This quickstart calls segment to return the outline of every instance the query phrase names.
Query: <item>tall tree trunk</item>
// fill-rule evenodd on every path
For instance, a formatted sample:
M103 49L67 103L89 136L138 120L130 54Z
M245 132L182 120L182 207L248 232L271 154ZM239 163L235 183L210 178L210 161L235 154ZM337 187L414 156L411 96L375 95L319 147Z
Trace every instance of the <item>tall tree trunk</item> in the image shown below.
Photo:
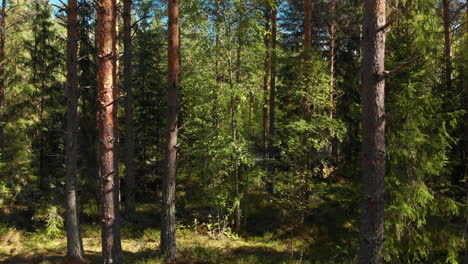
M262 133L263 169L265 170L267 169L268 151L268 103L269 105L268 98L269 79L270 73L270 65L271 61L270 54L270 41L271 37L269 33L270 29L271 7L267 4L265 12L266 23L265 25L264 44L266 52L265 54L264 65L263 88L263 100L262 104L263 112L263 135ZM266 181L267 187L269 179L267 177Z
M304 55L306 62L311 59L310 58L310 54L312 49L312 4L311 0L305 0L305 7L304 28Z
M464 174L465 186L467 195L466 202L466 208L465 215L466 213L465 234L465 249L464 264L468 264L468 83L465 77L465 83L463 93L465 94L464 98L465 110L465 116L464 135L465 143L464 164L465 168L464 169ZM466 1L465 5L466 13L465 31L466 37L465 50L468 50L468 1ZM468 72L468 58L466 57L464 66L465 74Z
M452 65L452 47L451 49L452 41L451 20L450 16L450 12L451 0L442 0L443 8L443 16L444 38L444 50L445 72L445 81L446 93L451 93L452 89L452 74L453 70Z
M305 12L304 21L304 32L303 55L303 84L306 91L310 84L311 80L310 72L311 68L310 61L311 61L312 45L312 4L311 0L305 0L304 5ZM302 106L305 119L309 121L313 107L307 101L305 97L303 99Z
M4 123L5 94L5 53L6 31L6 6L7 2L6 0L2 0L1 14L0 35L0 158L2 158L4 147L4 128L3 121Z
M124 9L123 13L124 27L124 55L123 59L124 67L124 88L127 95L126 99L125 114L126 130L125 145L126 185L127 189L126 206L126 212L128 217L134 216L135 212L135 159L135 133L133 113L134 111L134 107L133 103L134 99L132 83L132 27L131 12L132 0L124 0Z
M329 62L330 82L329 97L330 99L328 111L329 116L332 120L334 113L334 89L335 75L334 77L335 69L335 43L336 40L335 35L335 20L336 2L335 0L331 0L330 5L330 15L332 16L332 20L330 24L329 31ZM330 134L330 144L328 150L328 154L331 161L333 157L333 139Z
M66 221L67 243L67 256L73 259L80 260L84 258L84 253L80 229L79 228L79 214L77 196L77 150L78 146L77 142L78 126L78 122L77 109L79 93L78 88L78 30L77 26L78 20L78 6L76 0L68 0L67 21L67 111L66 148Z
M329 32L329 60L330 82L330 98L329 117L333 119L333 112L334 106L333 108L334 100L334 84L335 80L334 76L335 70L335 40L336 42L335 33L335 17L334 19L336 8L336 4L335 0L331 0L330 5L330 13L333 17L330 25Z
M232 112L231 116L232 132L232 136L234 143L234 147L233 151L234 155L234 165L235 191L236 199L239 199L235 206L234 232L239 233L241 228L241 212L240 189L240 178L238 161L239 159L238 155L236 152L236 147L238 143L237 134L236 107L237 102L238 104L238 97L234 90L233 92L233 96L231 100L231 105ZM237 87L241 87L241 62L243 42L242 37L243 22L244 10L242 5L239 12L239 17L237 37L236 62L236 79ZM238 3L241 5L243 3Z
M215 0L215 48L216 52L215 67L215 79L216 85L214 93L213 106L213 115L214 123L217 133L220 127L219 102L219 96L221 89L222 76L221 71L221 49L220 36L221 14L221 0Z
M386 0L366 0L365 5L363 40L363 88L361 92L363 132L362 147L362 203L360 225L358 262L364 264L375 264L382 263L382 255L384 223L385 161L386 154L385 141L385 111L384 106L385 86L384 71L385 49L385 32L380 28L386 24Z
M104 263L107 264L123 263L123 259L121 246L120 225L120 196L118 156L118 120L117 116L118 98L118 77L117 22L117 0L98 0L97 11L96 34L97 56L97 70L98 102L97 119L98 123L99 153L101 205L102 239L102 251Z
M163 206L161 230L161 246L162 252L166 261L170 261L174 259L176 254L176 244L175 205L175 187L177 148L178 124L178 108L179 86L179 6L179 0L169 0L168 12L169 20L168 69L169 73L168 84L168 122L167 145L167 164L166 173L163 179Z
M269 107L270 105L269 114L269 142L268 146L269 150L268 177L268 192L273 196L275 192L275 181L274 177L275 155L274 143L275 129L275 110L276 102L275 104L276 94L276 55L277 33L277 5L275 2L273 5L271 19L271 53L270 76L270 90Z

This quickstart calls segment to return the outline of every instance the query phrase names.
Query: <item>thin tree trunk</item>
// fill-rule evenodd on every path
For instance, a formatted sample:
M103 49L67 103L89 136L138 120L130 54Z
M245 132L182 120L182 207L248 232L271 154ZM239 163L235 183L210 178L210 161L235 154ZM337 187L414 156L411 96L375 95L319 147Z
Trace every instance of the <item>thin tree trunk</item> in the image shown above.
M335 18L336 4L335 0L331 0L330 5L330 12L332 19L329 30L329 60L330 82L330 86L329 95L330 101L328 110L329 118L332 119L334 114L334 84L335 80L334 76L335 70L335 40L336 42L335 35ZM329 157L331 161L333 157L333 139L330 134L330 143L328 151Z
M303 83L306 91L309 85L310 85L311 79L310 73L311 67L310 63L312 50L312 4L311 0L305 0L304 5L305 10L304 23L304 32L303 55ZM304 96L303 100L302 105L304 116L306 120L310 121L311 115L312 109L313 111L313 106L309 104Z
M386 24L386 0L365 0L365 17L363 35L363 88L361 93L362 105L363 138L362 143L362 203L360 225L358 262L362 264L382 264L382 256L384 223L385 161L386 154L385 141L385 113L384 104L385 86L384 71L385 49L385 31L379 29Z
M166 261L171 261L175 258L176 252L176 235L175 212L175 185L176 169L177 147L178 125L178 108L179 86L179 8L179 0L169 0L168 12L169 14L169 22L168 69L169 73L168 84L168 122L167 145L167 163L166 174L163 178L163 206L161 230L161 246L162 252Z
M336 42L335 35L335 18L333 17L332 21L330 25L329 32L329 38L330 36L329 43L329 60L330 82L330 98L329 117L333 119L334 91L334 85L335 79L334 81L335 65L335 40ZM336 15L335 14L336 8L336 4L335 0L331 0L330 7L330 12L332 16Z
M268 104L269 104L268 100L268 96L270 69L270 36L269 32L270 30L270 26L271 8L267 4L265 14L266 21L265 30L266 32L264 36L264 44L266 51L264 62L263 90L263 100L262 104L263 108L263 135L262 133L263 168L265 170L267 169L268 157ZM265 179L268 187L269 178Z
M269 142L268 146L269 150L268 175L268 192L272 195L274 195L275 191L274 167L275 155L274 143L275 129L275 110L276 102L275 104L276 94L276 59L277 25L277 6L275 2L273 5L271 19L272 32L271 37L271 46L270 83L270 93L269 104L270 108L269 115Z
M453 72L452 63L452 50L451 46L452 42L452 36L450 19L450 12L451 0L442 0L443 8L443 16L444 38L444 50L445 72L445 79L446 93L450 93L452 90L452 70Z
M235 186L235 190L236 198L240 200L238 202L235 206L235 212L234 231L239 233L241 228L241 212L240 189L240 182L238 160L238 155L236 152L236 147L238 142L237 137L237 132L236 111L235 106L238 100L237 96L233 90L232 107L231 106L232 111L231 119L232 129L232 135L234 143L234 147L233 151L234 155L234 164ZM238 46L236 50L236 82L239 86L241 83L241 61L243 41L242 40L242 30L243 8L239 15L239 20L237 36L238 40Z
M78 30L77 26L78 22L78 6L76 0L69 0L67 14L67 70L67 122L66 145L66 220L67 242L67 257L80 261L84 258L84 252L80 229L79 228L79 215L77 193L77 146L78 122L77 109L79 93L78 90Z
M215 126L217 133L220 127L219 104L219 96L221 89L222 76L221 71L221 50L220 35L221 13L221 0L216 0L215 5L215 48L216 52L215 69L215 77L216 85L214 93L213 108L213 116Z
M468 83L465 77L465 83L463 93L465 94L464 98L465 106L465 116L464 135L465 143L464 164L465 168L464 169L464 176L466 192L467 196L466 203L466 208L465 215L466 213L465 234L465 249L464 264L468 264ZM465 5L466 13L466 24L465 26L466 30L465 35L466 33L466 38L465 49L468 50L468 1L466 1L466 7ZM464 70L465 68L465 75L468 71L468 61L465 61Z
M304 29L304 55L306 63L310 59L310 55L312 48L312 4L311 0L305 0L305 8Z
M132 22L131 14L132 0L124 0L124 9L123 13L124 27L124 55L123 59L124 67L124 88L126 92L125 121L126 122L125 155L127 194L126 201L126 212L128 217L134 216L136 204L135 203L135 146L135 133L133 111L134 113L134 107L133 103L134 99L132 83L132 27L131 29Z
M6 4L7 4L6 0L2 0L1 16L0 33L0 158L2 158L4 147L4 130L3 126L4 119L5 97L5 53L6 31Z
M101 205L102 239L102 249L103 259L105 264L116 264L123 263L120 232L120 196L118 156L118 120L117 116L118 98L118 76L117 23L117 10L118 2L115 0L99 0L97 10L96 38L97 48L97 68L98 102L97 119L98 123L99 153Z

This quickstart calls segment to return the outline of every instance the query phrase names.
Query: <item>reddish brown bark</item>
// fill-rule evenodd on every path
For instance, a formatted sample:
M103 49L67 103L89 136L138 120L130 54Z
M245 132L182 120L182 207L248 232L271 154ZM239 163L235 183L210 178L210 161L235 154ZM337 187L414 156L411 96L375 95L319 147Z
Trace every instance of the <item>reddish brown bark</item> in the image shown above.
M136 204L135 199L135 140L134 115L134 99L132 77L132 19L131 14L132 0L124 0L123 21L124 19L124 54L123 58L124 68L124 88L126 92L125 119L126 124L125 125L126 130L125 139L125 146L126 188L126 215L131 218L135 213Z
M99 0L97 7L96 35L97 55L98 108L97 113L99 148L99 163L100 169L99 173L101 198L102 245L102 251L104 263L123 263L120 233L120 196L118 156L118 120L117 116L118 98L118 65L117 61L118 57L117 42L117 0Z
M384 71L385 49L385 31L379 29L386 24L386 0L366 0L365 5L363 36L363 88L361 92L363 137L362 142L362 201L360 225L358 263L365 264L382 264L382 258L384 218L384 198L385 186L384 182L386 149L385 144L385 113L384 104L385 86Z
M77 140L78 128L78 122L77 109L79 92L78 91L78 24L78 9L77 0L68 0L67 19L67 58L66 62L67 66L67 105L66 150L66 220L67 242L67 256L72 259L80 261L84 256L84 252L80 229L79 228L79 215L77 193L77 152L78 144Z
M163 204L162 213L161 236L161 247L163 255L166 261L170 261L174 259L176 254L176 236L175 213L175 187L177 148L178 126L178 108L179 86L179 5L179 0L169 0L168 10L169 16L168 30L169 34L168 47L168 70L169 74L168 83L168 122L167 145L167 161L166 173L163 178Z

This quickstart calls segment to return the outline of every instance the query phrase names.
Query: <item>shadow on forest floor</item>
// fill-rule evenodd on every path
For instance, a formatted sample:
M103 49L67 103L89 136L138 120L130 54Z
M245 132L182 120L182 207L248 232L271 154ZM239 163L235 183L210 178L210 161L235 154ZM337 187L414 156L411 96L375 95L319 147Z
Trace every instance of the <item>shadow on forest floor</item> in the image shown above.
M268 264L289 262L289 254L286 252L279 252L271 248L260 246L244 246L237 248L227 249L207 247L199 247L183 249L179 251L177 259L175 263L193 264L238 263L263 263ZM64 252L53 250L47 250L47 252L42 252L36 255L32 252L26 252L20 255L14 256L0 262L6 264L72 264L72 262L63 257ZM142 251L134 252L124 251L125 263L162 263L162 259L159 250L146 250ZM101 252L87 251L86 254L87 263L94 264L102 263Z

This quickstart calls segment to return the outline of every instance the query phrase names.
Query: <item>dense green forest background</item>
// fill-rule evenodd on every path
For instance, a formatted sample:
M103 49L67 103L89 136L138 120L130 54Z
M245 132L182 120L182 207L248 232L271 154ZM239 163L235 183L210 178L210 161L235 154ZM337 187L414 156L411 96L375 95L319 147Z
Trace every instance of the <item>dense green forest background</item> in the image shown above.
M176 219L181 252L180 263L354 263L358 249L359 211L361 196L361 83L363 0L312 0L312 47L304 53L304 1L220 0L180 0L180 100L176 198ZM467 237L467 153L468 41L466 1L449 0L450 54L446 52L443 0L388 0L387 19L392 24L387 28L386 69L404 67L386 80L386 146L385 238L383 255L384 263L463 263ZM66 15L61 2L39 0L8 0L2 18L6 19L2 81L5 87L1 118L0 205L0 263L41 263L51 254L39 250L48 247L63 250L65 207L66 66ZM119 98L120 169L125 259L130 263L159 263L158 242L167 127L167 2L158 0L137 0L132 7L133 77L136 203L135 213L126 214L127 184L124 150L126 137L125 102L128 93L122 87ZM95 1L79 0L78 43L79 93L78 116L78 197L86 254L97 263L99 253L88 251L99 227L98 141L96 123L96 88ZM277 13L277 37L272 41L272 13ZM34 249L44 256L40 261L26 251ZM147 243L141 254L137 254L141 248L128 241ZM221 243L219 253L211 243Z

